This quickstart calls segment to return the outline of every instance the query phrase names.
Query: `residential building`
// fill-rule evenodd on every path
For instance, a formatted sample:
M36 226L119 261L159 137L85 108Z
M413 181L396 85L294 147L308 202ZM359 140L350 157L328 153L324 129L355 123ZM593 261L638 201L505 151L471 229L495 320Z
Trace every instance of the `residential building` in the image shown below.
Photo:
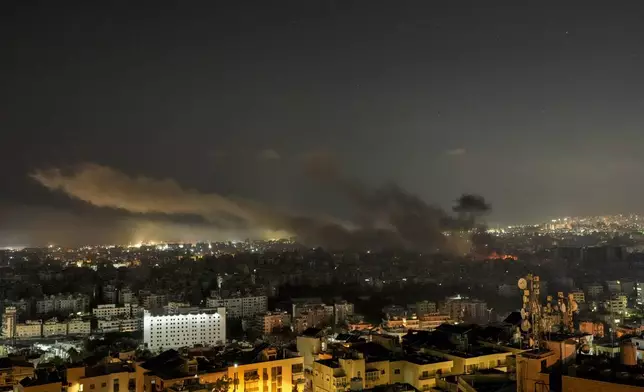
M457 296L446 298L441 313L449 316L451 320L479 323L488 323L489 314L487 311L487 303L483 301L457 295Z
M426 301L421 301L416 303L416 312L419 318L427 314L433 314L437 313L437 306L435 302L424 300Z
M142 304L145 309L152 310L161 309L168 304L168 297L163 294L159 294L147 293L141 298Z
M134 391L136 383L136 375L134 367L130 364L126 362L105 359L92 367L81 366L77 367L70 366L66 372L67 392L121 392ZM148 389L148 391L154 391L154 389Z
M617 295L613 295L609 300L605 302L605 309L612 314L617 315L625 315L627 310L627 306L628 300L627 296L622 294Z
M28 320L24 323L20 323L16 324L15 333L15 338L33 338L42 336L42 320Z
M426 391L435 387L437 375L450 373L453 367L453 361L426 355L403 356L399 358L391 358L386 354L378 355L366 354L362 352L356 352L350 357L321 360L313 362L313 392L334 392L347 389L356 390L370 389L380 386L399 383L406 383L421 391ZM366 343L363 348L372 351L387 351L383 348L377 348L375 343Z
M507 284L500 284L497 289L499 295L505 297L514 297L519 295L520 291L516 284L509 284L505 283Z
M265 335L270 335L274 330L279 329L290 326L291 322L291 318L289 312L276 311L274 312L267 312L263 314L256 315L256 323L258 330L262 332Z
M163 307L164 312L169 313L167 314L172 314L180 312L183 309L189 308L191 307L189 303L181 302L168 302L168 304Z
M85 321L79 318L75 319L67 320L67 335L91 335L91 324L89 320Z
M5 307L2 317L2 338L9 339L15 337L15 330L17 322L17 311L16 307L9 306L11 307Z
M70 313L87 312L89 305L89 297L86 295L78 294L74 295L70 294L59 294L57 295L52 295L36 301L36 311L38 315L45 315L53 312Z
M42 299L36 301L36 312L38 315L42 315L54 312L55 308L55 301L54 296L50 296L52 297Z
M4 391L6 390L10 390L19 383L22 379L34 376L34 365L28 362L12 359L8 357L0 357L0 390Z
M207 299L206 305L210 308L226 307L227 317L232 318L246 318L253 317L258 314L262 314L266 312L268 307L267 298L266 296L248 296L244 297L233 297L229 298L213 297Z
M113 285L105 285L103 288L103 301L107 304L114 304L118 303L118 289Z
M326 342L322 330L314 328L309 328L296 337L296 345L298 353L303 357L304 368L308 371L312 371L313 362L321 358L319 357L326 351Z
M53 318L44 322L42 328L42 337L58 336L62 336L67 335L67 323L63 322L59 322L57 318Z
M604 337L604 324L600 322L584 321L579 323L579 328L580 332L590 334L597 337Z
M97 322L97 332L101 333L116 332L132 332L141 330L142 323L142 319L126 316L125 317L111 318L99 319Z
M600 284L595 283L587 285L586 290L587 295L591 298L596 298L603 294L604 290L604 287Z
M200 309L196 310L190 309L187 313L174 314L152 313L146 309L143 320L144 344L151 350L158 350L162 348L170 348L191 347L198 344L209 346L222 344L226 342L226 308L221 307L216 309Z
M579 304L585 303L585 294L582 290L578 289L574 289L570 294L574 297L572 298Z
M32 377L27 377L23 379L17 384L13 388L14 392L59 392L63 390L62 382L60 378L56 375L51 377L44 377L42 375L38 376Z
M54 306L55 311L61 312L76 313L83 313L88 311L90 301L88 295L77 294L75 295L59 295L54 298L55 301Z
M125 304L122 306L118 306L115 304L102 304L104 305L99 305L91 311L94 317L101 319L102 318L110 318L127 316L131 316L133 314L133 310L139 307L134 304Z
M622 291L621 282L618 280L612 280L610 281L606 281L606 285L609 293L614 294L621 293Z
M644 305L644 282L637 282L635 286L636 296L636 301L637 305Z
M119 291L118 296L119 300L118 303L122 305L125 304L131 304L136 302L136 298L134 292L133 292L129 289L126 288Z
M207 360L198 361L187 356L181 356L176 350L168 350L136 366L136 391L148 391L163 390L174 392L182 390L187 391L210 391L215 390L215 382L224 378L231 380L229 390L237 392L303 392L305 381L302 356L290 356L284 351L266 345L253 348L250 352L227 351L220 355L209 356ZM219 364L216 366L208 365L209 361Z

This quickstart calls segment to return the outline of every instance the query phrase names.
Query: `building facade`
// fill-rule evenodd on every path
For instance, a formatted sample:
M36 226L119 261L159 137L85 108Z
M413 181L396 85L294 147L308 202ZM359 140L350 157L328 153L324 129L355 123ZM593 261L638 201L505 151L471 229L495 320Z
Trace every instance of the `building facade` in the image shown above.
M226 307L227 317L232 318L247 318L257 316L255 315L266 313L268 308L268 300L266 296L249 296L245 297L237 297L227 298L213 297L207 299L207 307L211 308Z
M143 323L144 344L151 350L156 350L172 348L191 347L198 344L209 346L222 344L226 343L226 309L222 307L215 309L206 309L192 310L184 314L154 314L147 310L144 314Z

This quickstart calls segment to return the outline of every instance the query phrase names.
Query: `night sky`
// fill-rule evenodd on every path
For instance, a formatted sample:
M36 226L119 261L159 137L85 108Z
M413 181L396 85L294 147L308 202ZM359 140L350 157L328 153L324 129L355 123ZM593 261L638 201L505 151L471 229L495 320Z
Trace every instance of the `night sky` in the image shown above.
M348 222L354 218L350 204L331 187L304 174L305 159L313 154L324 154L351 180L373 188L392 181L425 201L448 209L462 192L482 194L492 205L489 223L531 223L566 215L644 212L644 154L644 6L638 2L603 2L599 5L568 2L539 2L445 1L306 1L110 2L4 2L0 14L0 126L2 138L0 161L0 246L60 242L73 243L162 239L225 238L285 227L251 227L240 223L253 203L252 221L267 226L266 207ZM204 213L202 203L216 206Z

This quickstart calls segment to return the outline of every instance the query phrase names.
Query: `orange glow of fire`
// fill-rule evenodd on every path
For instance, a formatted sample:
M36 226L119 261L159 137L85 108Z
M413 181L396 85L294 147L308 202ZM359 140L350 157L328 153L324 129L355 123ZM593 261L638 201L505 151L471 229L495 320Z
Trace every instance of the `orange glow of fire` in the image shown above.
M494 252L490 254L487 258L490 259L494 259L499 260L497 259L506 260L516 260L518 259L517 256L506 254L500 254L495 251Z

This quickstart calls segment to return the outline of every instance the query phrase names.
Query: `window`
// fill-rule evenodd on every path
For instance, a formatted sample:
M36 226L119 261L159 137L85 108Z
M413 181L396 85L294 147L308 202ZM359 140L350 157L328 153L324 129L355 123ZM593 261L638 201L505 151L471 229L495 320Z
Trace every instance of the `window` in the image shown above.
M380 375L384 375L385 374L385 370L383 368L380 373L382 374Z
M394 373L395 375L399 375L400 373L400 369L394 369Z
M107 383L102 383L101 386L101 388L103 388L107 387Z
M90 384L90 390L94 390L95 388L95 384Z

